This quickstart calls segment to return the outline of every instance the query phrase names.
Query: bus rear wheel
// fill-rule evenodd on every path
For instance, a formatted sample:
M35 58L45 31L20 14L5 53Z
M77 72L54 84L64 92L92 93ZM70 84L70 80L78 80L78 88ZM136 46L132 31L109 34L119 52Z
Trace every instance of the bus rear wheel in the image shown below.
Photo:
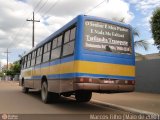
M45 80L42 84L41 91L41 98L44 103L58 102L57 101L59 97L59 94L50 92L48 90L48 85L46 81Z
M48 85L46 81L44 81L41 86L41 98L44 103L49 103L51 100L51 96L49 92L48 91Z
M29 92L29 88L23 86L22 89L23 94L24 93L28 93Z
M75 93L75 97L77 102L89 102L92 96L92 92L90 91L76 91Z

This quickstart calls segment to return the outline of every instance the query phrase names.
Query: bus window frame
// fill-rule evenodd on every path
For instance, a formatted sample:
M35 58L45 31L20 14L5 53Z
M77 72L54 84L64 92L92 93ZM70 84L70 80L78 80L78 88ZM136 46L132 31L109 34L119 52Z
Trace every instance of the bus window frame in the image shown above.
M24 63L23 68L26 69L27 67L28 53L24 58Z
M33 50L35 51L32 51L32 55L31 62L31 67L36 65L36 60L37 50ZM34 64L32 66L32 60L34 60ZM34 55L34 56L33 57L33 55Z
M75 23L74 25L73 25L66 30L64 31L64 35L65 37L65 33L69 31L69 41L68 42L64 42L65 40L65 38L63 38L64 40L63 41L63 45L61 46L63 46L62 50L61 57L62 58L68 57L74 55L75 51L75 47L76 35L77 27ZM73 46L74 44L73 52L71 54L63 55L64 47L64 45L71 43L72 42L74 42ZM70 38L71 36L71 30L72 30L75 29L75 34L74 39L71 40Z
M51 51L52 45L52 41L48 41L50 42L45 43L43 46L42 58L42 62L40 63L45 63L50 61ZM48 60L44 61L44 54L46 54L49 53ZM47 44L47 51L45 51L45 47Z
M27 68L31 67L31 63L32 53L30 53L26 56L28 56L27 63L26 69ZM29 66L28 64L29 61Z
M63 36L64 38L63 31L62 33L53 38L54 39L50 42L52 43L51 45L50 56L50 61L56 60L57 59L61 59L62 48L63 42ZM57 49L60 48L60 53L59 57L55 58L52 58L52 51ZM61 37L62 37L61 41L61 45L58 45L58 38ZM53 48L53 43L54 40L56 40L56 47Z
M39 46L41 47L38 47L36 51L37 51L35 63L35 65L38 65L42 63L42 59L43 55L42 52L43 54L43 46ZM37 63L37 59L38 57L42 57L41 58L39 63ZM39 49L40 49L40 50L39 51Z

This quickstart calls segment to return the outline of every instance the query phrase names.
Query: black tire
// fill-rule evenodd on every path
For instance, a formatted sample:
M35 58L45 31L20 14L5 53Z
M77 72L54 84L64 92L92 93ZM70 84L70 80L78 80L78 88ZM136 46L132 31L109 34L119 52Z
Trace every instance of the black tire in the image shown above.
M75 93L75 97L77 102L89 102L92 96L92 92L90 91L76 91Z
M28 93L29 92L29 88L23 86L22 89L23 94L24 93Z
M46 81L45 80L42 84L41 91L41 98L44 103L58 102L57 101L59 97L59 94L53 93L48 91L48 85Z
M51 96L49 92L48 91L48 85L46 81L44 81L41 86L41 98L44 103L49 103L51 100Z

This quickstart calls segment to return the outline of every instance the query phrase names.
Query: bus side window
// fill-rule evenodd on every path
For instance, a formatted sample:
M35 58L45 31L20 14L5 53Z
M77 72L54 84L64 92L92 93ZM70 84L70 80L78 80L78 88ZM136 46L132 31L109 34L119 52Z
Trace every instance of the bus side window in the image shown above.
M36 64L40 64L42 59L42 48L44 47L40 47L40 49L39 47L37 51Z
M45 62L49 61L50 54L51 42L47 43L44 45L44 47L43 60L43 62Z
M27 54L24 59L24 64L23 68L26 68L27 66Z
M24 69L24 66L25 60L23 56L22 61L21 68Z
M65 56L73 54L74 50L74 41L70 41L72 42L68 42L67 44L64 44L63 51L63 56Z
M62 35L58 37L58 41L57 46L61 46L62 44Z
M51 59L55 59L60 58L61 48L62 47L58 47L58 48L52 50L51 53Z
M57 38L55 38L52 43L52 49L53 49L57 47Z
M54 39L52 43L51 57L52 61L54 59L56 59L60 58L61 51L62 39L62 35L60 36L59 37Z
M31 66L35 65L35 63L36 51L33 51L32 54Z
M48 48L48 44L45 44L44 47L44 53L46 53Z
M71 41L75 39L75 33L76 35L75 31L76 33L76 28L75 26L72 30L71 28L70 40Z
M64 43L70 42L69 41L70 31L69 29L66 33L65 31L64 39Z
M75 36L75 32L76 28L75 27L73 28L72 29L65 32L65 36L64 40L65 38L63 48L63 54L61 55L66 56L73 54L74 52L74 46ZM70 40L67 42L65 42L65 40ZM70 32L69 36L68 33L68 32Z

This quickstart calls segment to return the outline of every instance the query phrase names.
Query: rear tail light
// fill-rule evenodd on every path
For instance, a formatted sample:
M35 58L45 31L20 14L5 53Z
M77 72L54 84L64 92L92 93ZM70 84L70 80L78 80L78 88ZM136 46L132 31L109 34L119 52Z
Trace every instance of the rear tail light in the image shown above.
M129 85L134 85L135 83L135 81L133 80L129 81L128 82Z
M84 82L84 79L82 78L79 79L80 82Z
M89 78L89 82L92 82L92 78Z
M78 82L91 83L92 83L92 78L80 78L79 77Z
M77 77L76 82L85 83L99 83L97 84L101 83L104 84L102 83L107 84L116 84L129 85L135 85L135 80L125 80L111 79L100 79L90 78L80 77L82 78L78 78Z

